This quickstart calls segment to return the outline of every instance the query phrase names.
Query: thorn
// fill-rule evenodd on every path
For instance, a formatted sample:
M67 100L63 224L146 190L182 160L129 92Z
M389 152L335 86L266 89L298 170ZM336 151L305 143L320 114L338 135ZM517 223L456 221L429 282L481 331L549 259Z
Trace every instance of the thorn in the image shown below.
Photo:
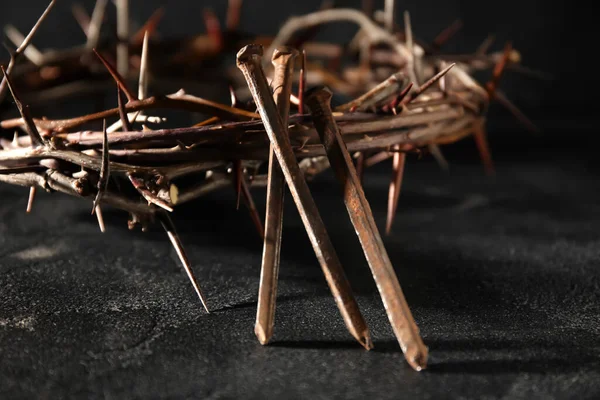
M180 239L177 233L174 225L171 219L167 213L161 211L158 216L162 226L166 232L172 245L174 248L194 288L194 289L207 313L210 313L204 296L196 279L188 258L186 254Z
M102 212L100 205L96 205L94 209L95 210L95 214L97 218L98 223L101 233L105 233L106 231L105 225Z
M219 20L212 10L206 7L203 12L204 21L206 26L207 33L217 48L222 49L224 41L223 39L223 35Z
M522 65L514 64L507 65L507 69L526 76L529 77L541 80L549 81L553 81L555 78L553 75L545 71L530 68Z
M11 74L18 57L21 54L25 51L31 42L40 25L45 19L55 4L57 0L51 0L48 6L34 25L29 33L25 38L19 47L11 54L11 58L9 63L4 74L5 77L0 84L0 102L2 101L7 83L6 77Z
M384 11L385 20L384 23L385 28L388 32L393 33L394 29L395 5L395 0L385 0Z
M122 124L123 131L127 132L131 132L133 129L128 117L122 97L121 90L119 86L117 84L117 95L119 115L121 120Z
M498 89L494 93L494 99L502 105L522 124L529 130L534 133L539 133L540 129L515 105L509 100L503 92Z
M27 133L28 133L34 146L39 146L43 145L43 141L31 115L28 106L23 106L22 102L21 102L17 92L12 83L11 79L6 71L2 65L0 68L3 73L5 81L10 91L14 101L25 124Z
M437 35L433 41L432 45L433 49L437 51L457 33L463 27L463 23L459 18L450 25L443 30Z
M213 124L220 120L219 119L218 117L211 117L192 126L195 127L200 127Z
M236 210L239 210L240 202L242 187L243 177L242 164L241 160L237 160L233 162L235 163L233 168L234 176L235 189L237 198L236 203Z
M83 6L79 3L74 3L71 8L73 16L86 36L88 36L88 31L90 22L90 18Z
M406 46L409 52L414 56L414 43L412 27L411 22L410 14L408 10L407 9L404 13L405 38L405 40Z
M403 100L410 92L414 84L411 82L405 87L393 101L391 105L392 110L395 116L397 113L397 108L399 103L403 101Z
M226 17L226 29L230 32L238 30L241 16L241 12L243 0L229 0L228 5Z
M231 106L234 108L236 108L238 101L235 91L235 90L232 85L229 85L230 98L231 102Z
M258 233L260 238L264 240L264 229L262 220L259 214L252 196L247 183L245 179L242 178L241 183L241 190L243 194L246 205L249 211L253 222Z
M394 153L387 151L381 151L371 156L365 160L365 168L367 168L371 167L392 157Z
M13 58L14 58L16 50L8 43L4 40L2 41L2 45L7 52L8 52L12 59Z
M495 92L498 87L499 82L506 67L508 63L510 56L512 52L512 46L510 42L508 42L505 47L503 55L499 61L496 64L493 70L492 78L486 85L486 89L490 98L493 98Z
M433 143L432 143L428 145L428 149L438 164L442 169L443 171L448 172L449 172L449 164L440 148L437 144Z
M473 129L474 137L485 171L488 176L492 176L495 175L495 170L487 137L487 133L485 129L483 121L473 123Z
M298 95L299 103L298 107L300 115L304 114L304 95L306 84L306 60L307 58L306 51L303 48L301 58L301 65L299 81Z
M102 154L101 169L99 174L99 178L97 188L97 193L93 204L92 211L92 215L99 207L100 201L103 195L106 191L108 187L109 178L110 174L110 166L109 151L108 138L106 126L106 119L103 122L103 141ZM101 225L101 231L103 232Z
M441 92L442 92L444 96L445 98L448 94L446 82L446 76L444 76L439 79L439 87ZM440 64L441 69L446 67L446 62L442 60Z
M31 186L30 188L27 206L26 211L27 213L31 213L33 205L33 204L37 190L38 189L34 186Z
M31 44L23 51L23 55L38 67L42 65L44 57L41 51ZM17 47L26 39L21 32L12 25L7 25L4 29L6 37Z
M135 97L132 93L128 88L122 76L96 49L92 49L93 51L103 64L115 81L120 88L125 94L129 102L130 101L134 101Z
M154 34L156 31L158 26L164 15L165 11L164 7L161 7L156 10L153 13L139 30L132 36L131 41L133 44L137 44L141 43L145 40L145 36Z
M484 55L488 52L495 40L495 35L489 35L482 43L478 48L475 53L478 55Z
M129 0L116 0L117 14L117 36L118 40L117 49L117 71L121 76L126 77L129 71L129 36L130 32L129 9Z
M350 110L353 112L360 108L361 109L367 109L376 107L384 100L397 93L404 83L404 76L400 73L394 73L386 79L358 97L347 103L340 105L335 108L336 111L343 111Z
M390 234L397 208L398 201L403 178L404 170L406 159L406 154L400 151L396 151L393 155L393 175L390 183L388 195L387 222L386 220L386 234ZM399 146L395 146L395 150L399 150Z
M410 96L406 96L400 103L400 105L405 105L416 99L420 95L445 75L457 64L453 63L435 75L422 85L415 91Z
M134 187L148 202L157 206L167 211L172 212L173 210L172 206L163 200L158 197L147 188L144 179L136 176L130 173L126 173L128 178Z
M141 57L139 77L138 86L138 100L142 100L147 97L148 87L148 78L149 80L148 71L148 55L149 35L149 31L146 31L143 38L142 50Z
M102 24L104 20L105 11L109 0L97 0L92 15L88 28L86 31L87 40L86 44L86 48L91 49L95 48L99 42Z

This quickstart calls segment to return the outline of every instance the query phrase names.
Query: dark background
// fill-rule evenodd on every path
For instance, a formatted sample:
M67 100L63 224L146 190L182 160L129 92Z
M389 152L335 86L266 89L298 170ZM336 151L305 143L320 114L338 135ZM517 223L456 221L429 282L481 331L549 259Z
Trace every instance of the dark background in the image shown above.
M217 193L177 211L174 218L214 313L205 316L164 236L157 228L147 233L126 231L124 213L105 211L109 232L100 236L87 204L61 195L40 195L30 216L24 213L27 190L2 186L0 208L0 358L0 398L474 398L597 398L600 393L600 273L598 269L598 208L595 109L594 25L590 13L574 6L574 2L500 1L399 1L397 17L406 9L410 10L415 34L426 41L458 17L465 23L460 33L444 48L449 53L471 53L490 33L497 34L496 51L509 39L521 53L524 65L553 74L552 81L539 81L507 72L501 88L543 131L539 136L528 133L499 104L490 108L488 130L498 173L494 179L484 176L471 138L443 149L451 164L450 174L444 174L430 158L410 158L393 235L384 240L431 356L430 369L419 374L408 368L395 340L330 173L317 179L312 188L374 336L376 350L364 353L346 334L290 198L286 215L276 332L271 347L258 346L253 334L261 245L244 210L235 212L235 198L230 192ZM202 9L208 5L223 17L226 1L164 2L131 0L132 18L141 23L160 5L167 6L160 30L164 37L203 32ZM288 16L314 11L320 2L245 1L241 28L259 34L273 34ZM84 36L70 14L71 1L59 1L33 42L37 47L65 47L83 42ZM10 22L26 34L47 3L25 0L0 4L0 26ZM367 172L365 189L379 224L383 227L390 167L387 163ZM345 42L353 28L338 24L321 32L321 39ZM264 190L254 193L260 209L264 209ZM360 6L360 2L337 2L339 6ZM91 11L93 1L80 2Z

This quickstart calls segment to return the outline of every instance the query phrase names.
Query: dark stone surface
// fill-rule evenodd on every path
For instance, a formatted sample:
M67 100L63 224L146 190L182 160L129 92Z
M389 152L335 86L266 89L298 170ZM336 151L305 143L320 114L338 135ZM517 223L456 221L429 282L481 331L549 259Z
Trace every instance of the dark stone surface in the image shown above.
M233 194L225 190L177 212L174 219L214 312L206 316L162 231L128 232L123 213L105 211L109 232L100 235L88 203L58 195L41 194L31 215L24 214L27 190L1 186L0 261L0 398L291 398L433 398L523 398L597 398L600 394L600 305L598 164L596 160L537 153L534 161L500 160L496 179L486 179L477 165L455 165L448 177L429 161L410 159L394 232L385 242L430 353L430 369L417 374L407 366L392 333L335 184L328 173L311 185L372 331L376 349L367 353L347 335L289 196L286 217L276 330L272 345L260 347L253 334L261 245L244 210L236 212ZM389 166L367 172L366 191L379 223L383 226ZM256 190L256 199L263 208L264 191Z

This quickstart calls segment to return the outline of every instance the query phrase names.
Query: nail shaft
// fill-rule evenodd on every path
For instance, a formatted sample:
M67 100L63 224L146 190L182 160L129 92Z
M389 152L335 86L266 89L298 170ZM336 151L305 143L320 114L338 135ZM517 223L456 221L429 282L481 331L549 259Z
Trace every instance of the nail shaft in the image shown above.
M370 349L372 345L369 332L365 321L359 309L351 288L325 227L306 181L293 152L289 138L286 134L286 130L272 97L268 83L261 66L263 49L258 45L247 45L237 53L237 66L243 73L263 121L264 125L301 217L316 255L322 268L337 305L350 332L365 348Z
M317 88L310 91L307 95L307 105L311 111L314 123L324 146L332 167L343 188L344 201L383 301L391 324L402 349L409 364L417 371L426 368L428 353L428 349L423 343L416 325L404 296L373 217L372 212L341 134L332 114L330 104L332 93L328 89Z
M255 327L255 333L260 343L264 345L268 343L273 334L278 275L279 271L285 187L285 178L271 144L269 157L265 228L257 312ZM273 96L286 133L290 107L290 98L292 87L293 62L298 52L290 48L277 48L273 54L272 61L274 68L274 75L272 84L274 88Z

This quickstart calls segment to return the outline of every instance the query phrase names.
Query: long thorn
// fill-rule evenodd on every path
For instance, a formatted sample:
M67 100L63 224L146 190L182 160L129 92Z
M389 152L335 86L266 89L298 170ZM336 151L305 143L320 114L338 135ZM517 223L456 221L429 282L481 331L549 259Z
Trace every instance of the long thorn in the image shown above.
M88 36L88 32L90 21L90 17L87 13L83 6L79 3L73 3L71 9L73 16L79 25L86 37Z
M117 49L117 72L123 77L127 77L129 70L129 36L130 32L129 9L129 0L116 0L117 12L117 36L118 40Z
M136 176L131 173L127 173L128 178L134 187L148 202L153 204L167 211L172 212L173 210L172 206L162 199L157 196L149 190L146 186L145 180L143 178Z
M144 32L141 57L139 78L138 87L138 100L142 100L147 97L149 76L148 65L148 57L149 35L149 31Z
M39 146L43 145L43 141L31 115L28 106L24 106L21 101L16 89L13 85L11 79L6 71L3 66L0 66L0 70L3 72L4 78L11 94L25 125L27 133L28 133L34 146Z
M96 205L94 208L97 220L101 233L105 233L106 231L105 223L104 220L101 207L100 205Z
M369 168L381 162L388 160L388 159L393 157L393 153L389 151L382 151L373 155L366 159L364 164L365 168Z
M203 11L204 20L208 36L211 38L214 44L218 49L222 48L224 43L223 34L220 24L219 20L215 14L211 9L207 8Z
M262 221L257 208L254 201L247 182L242 176L241 183L241 191L243 195L244 199L254 225L261 240L264 239L264 230Z
M502 91L496 88L493 98L497 101L503 106L522 124L529 130L534 133L539 133L540 129L515 105L514 105Z
M162 19L165 11L163 6L153 12L153 13L140 29L133 35L131 39L131 43L136 44L142 43L146 35L151 36L157 29L158 25Z
M407 9L404 13L405 41L406 48L410 54L410 58L408 60L408 64L407 66L409 75L415 83L420 84L421 82L421 72L423 71L418 70L420 65L417 61L417 56L415 52L414 44L414 40L410 14Z
M508 42L505 47L503 54L499 61L495 64L492 74L492 79L487 83L486 88L491 99L492 98L497 88L504 71L509 61L510 56L512 52L512 46L510 42Z
M230 32L238 30L241 16L241 12L243 0L229 0L228 3L226 18L226 29Z
M357 98L349 102L336 107L335 111L346 111L353 110L358 111L366 109L388 98L392 95L395 94L404 83L403 73L394 73L388 78Z
M86 46L88 49L92 49L96 47L99 42L101 29L104 18L106 7L108 3L108 0L97 0L94 8L89 26L86 32L87 37Z
M438 144L432 143L428 144L428 149L431 154L434 158L440 167L444 172L449 172L450 167L448 162L445 157Z
M299 80L298 94L299 104L298 103L299 114L304 114L304 93L306 89L306 60L307 56L305 50L302 50L301 57L301 64Z
M127 132L131 132L133 129L128 117L122 97L122 92L119 86L117 86L117 97L118 103L119 115L122 125L123 131Z
M416 99L420 95L450 71L457 63L453 63L435 75L422 85L409 96L406 96L400 103L400 105L405 105Z
M243 177L243 173L242 164L241 160L237 160L232 164L234 164L233 168L234 180L234 185L236 196L236 210L239 210L241 196L241 192Z
M128 87L123 77L96 49L93 49L93 51L100 60L105 67L113 78L117 84L125 94L129 102L130 101L134 101L135 97Z
M104 193L107 191L110 174L110 163L109 148L107 131L106 126L106 119L103 122L103 136L102 157L101 166L97 188L97 194L94 200L92 210L92 215L99 207L100 201Z
M31 44L24 50L23 55L38 67L42 65L43 61L43 53ZM7 25L4 29L5 33L7 37L15 46L19 46L25 39L21 32L12 25Z
M406 154L399 151L393 153L393 175L390 184L388 194L388 201L386 225L386 234L390 234L396 212L403 179L406 158ZM400 149L396 146L396 151Z
M385 17L385 21L384 26L387 31L391 33L393 33L394 29L395 5L395 0L385 0L384 13Z
M484 121L477 121L473 123L473 128L474 138L482 161L486 174L490 176L495 175L495 170L487 138L487 134L484 125Z
M33 204L35 197L37 191L36 186L31 186L30 188L26 212L29 213L32 211Z
M4 78L0 84L0 103L2 102L4 95L6 89L7 81L6 77L11 74L16 62L18 57L25 51L31 42L35 34L39 28L41 24L45 19L55 4L57 0L51 0L49 4L45 10L21 44L15 51L11 57L11 58L4 74Z
M495 40L495 35L489 35L481 44L477 49L475 53L475 54L480 55L484 55L488 52Z
M450 25L440 32L434 39L432 45L433 49L437 51L447 42L463 27L463 23L459 18Z
M208 308L206 300L197 281L188 258L186 254L180 239L177 233L174 225L170 217L166 212L158 213L159 219L168 236L170 241L176 252L194 288L194 289L207 313L211 313Z
M403 89L393 101L391 105L391 108L394 114L396 114L398 105L403 101L410 92L413 86L413 83L411 82Z

